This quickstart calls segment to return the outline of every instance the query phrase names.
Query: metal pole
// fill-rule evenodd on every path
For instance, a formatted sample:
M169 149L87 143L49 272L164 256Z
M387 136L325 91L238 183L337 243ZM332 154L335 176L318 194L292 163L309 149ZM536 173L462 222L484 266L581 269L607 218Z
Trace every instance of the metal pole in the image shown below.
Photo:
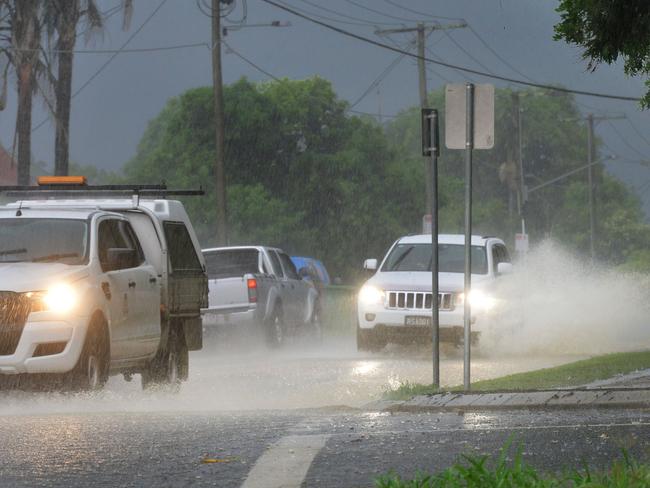
M526 234L525 225L524 206L526 202L524 173L523 160L523 144L522 113L522 109L519 103L519 95L517 95L517 117L518 139L518 154L519 164L520 184L519 193L520 191L519 203L520 201L519 212L521 220L521 230L522 234Z
M594 120L593 114L588 114L587 121L588 119L588 132L587 137L588 151L587 155L588 159L588 193L589 211L590 233L590 249L591 263L594 264L595 260L595 221L594 206L593 183L593 167L592 163L593 157L593 142Z
M427 82L425 62L425 25L420 22L417 26L417 41L418 63L419 85L419 93L420 107L423 109L427 107ZM425 207L426 211L430 210L432 206L432 190L431 186L432 176L431 160L425 157L423 161L425 168Z
M431 136L432 146L431 150L432 174L432 202L431 213L432 259L431 263L432 275L432 342L433 350L432 354L433 366L433 387L438 389L440 385L440 365L439 342L439 302L438 302L439 290L438 236L439 231L438 220L438 163L439 149L438 112L434 109L431 114Z
M474 85L471 83L466 83L466 136L465 197L465 260L464 283L464 390L469 392L470 388L471 328L471 309L469 297L471 289L471 246L472 224L472 153L474 142Z
M221 45L220 0L212 0L211 4L212 20L212 44L213 91L214 101L215 125L215 181L216 203L216 243L220 246L228 245L228 233L226 199L225 168L225 139L223 89L221 59Z

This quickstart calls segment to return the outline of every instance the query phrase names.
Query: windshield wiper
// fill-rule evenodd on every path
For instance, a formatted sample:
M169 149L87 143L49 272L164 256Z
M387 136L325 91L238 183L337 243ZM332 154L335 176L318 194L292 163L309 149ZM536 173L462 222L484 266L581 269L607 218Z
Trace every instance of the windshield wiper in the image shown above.
M16 254L22 254L27 253L27 249L25 248L17 248L19 249L6 250L0 251L0 256Z
M78 253L62 253L58 254L52 254L44 256L37 257L32 259L31 261L33 262L54 261L66 258L76 257L80 257Z

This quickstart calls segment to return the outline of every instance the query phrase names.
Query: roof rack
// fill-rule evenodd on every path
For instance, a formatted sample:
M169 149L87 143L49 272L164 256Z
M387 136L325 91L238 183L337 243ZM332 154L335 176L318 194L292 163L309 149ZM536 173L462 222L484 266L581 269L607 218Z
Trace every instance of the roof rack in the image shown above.
M166 184L154 185L88 185L66 184L32 186L28 185L8 186L0 186L0 193L13 198L24 198L31 199L35 197L46 198L58 198L62 197L73 198L103 197L107 198L114 197L132 197L135 201L142 197L149 198L156 197L165 198L171 196L195 196L204 195L205 191L201 188L197 190L179 189L168 189Z

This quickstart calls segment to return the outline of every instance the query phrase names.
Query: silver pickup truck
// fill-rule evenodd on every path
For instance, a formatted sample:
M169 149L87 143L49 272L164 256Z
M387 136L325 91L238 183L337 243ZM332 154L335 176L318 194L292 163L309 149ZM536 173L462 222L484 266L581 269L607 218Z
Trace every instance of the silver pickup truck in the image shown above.
M262 334L269 346L278 347L289 337L302 332L307 332L319 340L322 334L321 325L321 305L318 292L311 283L303 279L306 270L297 271L289 256L280 249L258 246L242 246L206 249L202 251L205 259L208 276L209 296L209 307L202 310L206 329L212 327L241 327L252 326L254 330Z

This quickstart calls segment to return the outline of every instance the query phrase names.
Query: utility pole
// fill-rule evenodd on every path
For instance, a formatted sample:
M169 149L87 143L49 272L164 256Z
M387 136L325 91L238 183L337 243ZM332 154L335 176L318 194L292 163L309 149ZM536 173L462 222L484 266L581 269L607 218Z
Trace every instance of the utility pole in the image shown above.
M425 59L425 42L427 33L431 33L437 30L447 30L467 27L467 23L463 22L456 24L441 25L437 23L433 24L418 23L416 26L393 29L380 29L375 31L375 35L384 35L408 33L416 32L418 62L419 88L419 98L421 110L427 108L427 83ZM430 157L424 157L423 162L425 169L425 213L428 213L432 207L433 183L432 161Z
M216 242L218 246L226 246L228 242L228 235L225 174L225 140L222 73L221 64L221 32L220 3L229 3L233 1L212 0L211 8L212 28L212 55L214 108L215 120L215 180L216 202Z
M595 122L605 120L615 120L624 119L625 115L617 116L596 116L592 113L589 113L586 118L588 127L587 140L588 188L589 221L590 223L590 255L591 263L594 264L596 259L595 243L596 235L596 215L594 189L594 128Z
M516 116L517 118L518 146L519 180L518 197L518 211L521 221L521 233L525 235L526 233L524 208L527 198L525 187L525 179L523 163L523 143L522 110L520 103L519 92L515 99Z

